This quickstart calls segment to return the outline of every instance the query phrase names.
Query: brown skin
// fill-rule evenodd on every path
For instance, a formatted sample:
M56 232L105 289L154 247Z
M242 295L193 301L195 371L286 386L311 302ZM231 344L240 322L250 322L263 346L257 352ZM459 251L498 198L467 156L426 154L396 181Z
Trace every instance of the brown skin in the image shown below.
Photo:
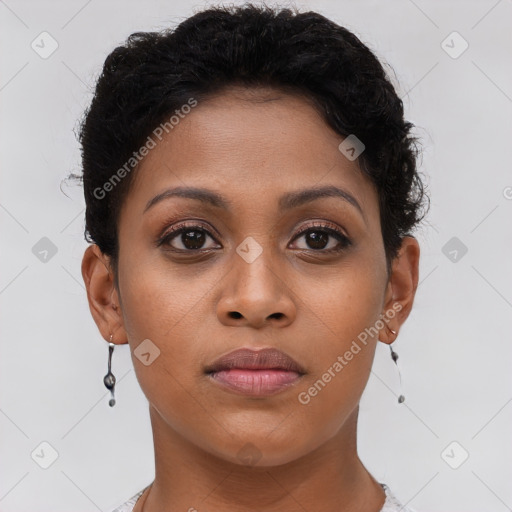
M358 458L356 434L359 401L369 377L377 341L390 344L411 310L418 282L419 246L414 237L405 237L388 280L376 190L368 178L337 149L343 138L329 128L306 99L272 90L259 90L257 95L274 101L255 101L255 91L234 90L198 105L145 157L136 172L136 182L123 205L119 222L119 290L115 287L109 259L93 244L85 252L82 267L91 312L104 339L119 344L129 343L137 378L148 400L155 447L155 480L136 505L135 512L153 512L165 510L296 512L305 510L378 512L384 503L385 493ZM252 398L225 391L204 375L204 367L218 357L242 346L280 348L308 370L298 384L270 397ZM371 326L397 302L402 308L381 331L305 406L296 396L314 384L365 329ZM286 192L328 184L344 188L357 199L365 215L342 199L329 196L278 214L278 199ZM143 214L145 203L167 187L196 186L216 190L233 203L233 212L208 206L192 199L174 197L160 202ZM194 238L177 235L166 247L153 245L172 226L182 221L208 230L201 247L210 254L193 256ZM307 233L295 238L300 229L326 220L352 241L352 245L339 252L325 252L341 245L331 234L319 249ZM146 367L132 352L147 337L161 350L160 356ZM252 236L264 250L253 263L247 263L235 250L247 236ZM251 442L260 457L253 465L238 458L238 452ZM172 247L189 253L171 253Z

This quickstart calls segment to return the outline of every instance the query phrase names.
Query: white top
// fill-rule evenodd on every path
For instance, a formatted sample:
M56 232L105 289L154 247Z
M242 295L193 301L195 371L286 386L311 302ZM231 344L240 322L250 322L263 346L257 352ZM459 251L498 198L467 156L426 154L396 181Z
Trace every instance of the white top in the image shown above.
M386 495L385 503L379 512L415 512L413 509L407 508L402 505L389 488L386 484L381 483ZM111 512L132 512L136 502L140 497L146 489L146 487L131 498L127 501Z

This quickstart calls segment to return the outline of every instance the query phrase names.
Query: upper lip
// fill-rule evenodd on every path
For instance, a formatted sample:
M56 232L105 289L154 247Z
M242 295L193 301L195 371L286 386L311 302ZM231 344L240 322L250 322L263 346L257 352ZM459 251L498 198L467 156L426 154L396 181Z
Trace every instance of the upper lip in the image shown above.
M240 348L229 353L217 359L205 368L205 373L210 373L237 368L238 369L250 369L254 370L267 369L279 369L289 371L293 371L302 374L306 373L305 369L298 363L284 352L274 348L268 348L257 350L246 348Z

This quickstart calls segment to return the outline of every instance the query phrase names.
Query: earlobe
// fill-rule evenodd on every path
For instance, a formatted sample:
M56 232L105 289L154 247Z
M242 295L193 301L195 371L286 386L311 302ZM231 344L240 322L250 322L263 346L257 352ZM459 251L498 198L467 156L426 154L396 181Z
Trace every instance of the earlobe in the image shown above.
M112 273L108 256L104 255L96 244L92 244L86 250L84 254L81 267L82 275L86 288L89 307L94 320L102 336L107 341L110 339L112 333L116 344L127 343L127 339L120 310L116 303L115 298L117 294L114 283L114 277Z
M385 306L383 313L383 319L386 325L379 333L379 340L390 345L396 338L400 328L410 314L418 284L419 262L420 249L416 238L409 236L405 236L402 241L402 245L397 256L393 261L391 274L386 291Z
M379 341L383 342L387 344L392 344L396 339L398 335L398 330L394 330L388 323L394 323L392 319L390 320L388 315L388 320L386 320L386 316L383 317L385 325L383 329L379 332Z

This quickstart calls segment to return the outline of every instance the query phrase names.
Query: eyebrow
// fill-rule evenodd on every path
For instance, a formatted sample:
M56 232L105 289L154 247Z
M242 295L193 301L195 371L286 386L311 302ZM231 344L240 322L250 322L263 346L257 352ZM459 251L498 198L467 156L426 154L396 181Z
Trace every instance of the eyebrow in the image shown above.
M356 208L362 215L366 222L366 217L361 206L355 198L347 191L333 185L304 189L287 193L280 198L278 204L279 211L288 210L316 200L322 198L333 197L337 197L347 202ZM217 208L232 211L233 203L222 195L209 189L194 187L178 187L165 190L154 197L147 203L143 213L150 209L151 207L165 199L173 197L179 197L197 200Z

